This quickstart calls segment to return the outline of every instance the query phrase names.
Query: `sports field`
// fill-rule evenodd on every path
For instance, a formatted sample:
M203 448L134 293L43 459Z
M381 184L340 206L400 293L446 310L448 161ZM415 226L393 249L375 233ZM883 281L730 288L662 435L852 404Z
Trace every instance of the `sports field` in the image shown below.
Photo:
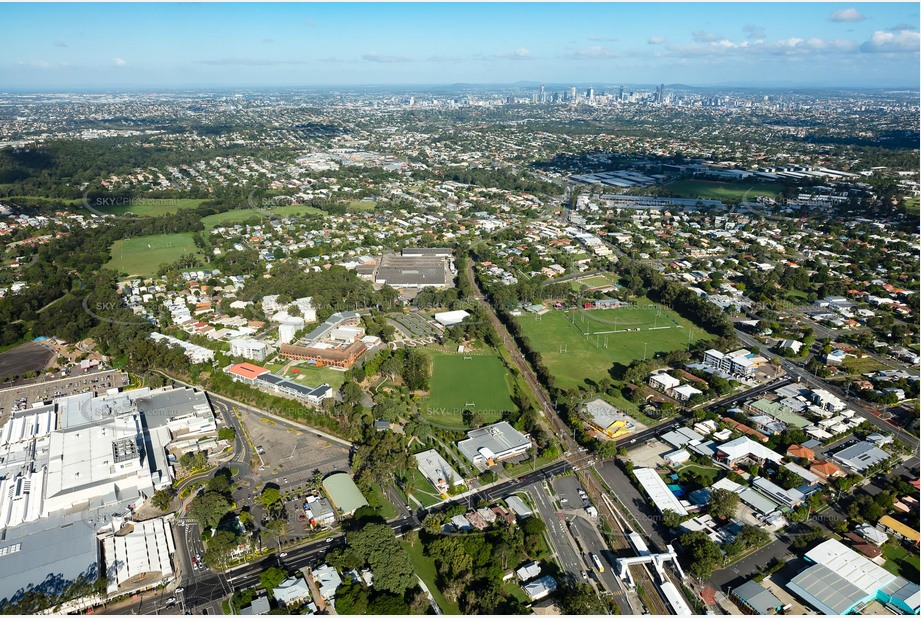
M557 385L563 388L582 385L587 378L597 381L609 375L609 370L615 362L627 365L634 360L652 357L655 353L684 349L689 343L710 335L671 310L654 304L646 298L640 298L636 304L618 309L575 311L551 311L541 316L525 315L517 318L523 333L541 354L544 363L557 380Z
M205 229L209 231L219 226L243 222L253 219L263 219L271 216L284 217L298 215L325 215L324 211L309 206L293 205L274 207L270 209L245 209L231 210L202 218Z
M758 196L777 197L783 195L783 188L775 184L759 182L737 182L732 183L698 180L679 180L662 186L667 192L676 196L685 198L714 199L732 202L737 202L744 199L751 200Z
M577 291L580 289L590 289L608 286L616 284L618 279L616 275L603 274L592 275L579 279L574 280L572 283L572 288Z
M152 217L169 215L183 209L192 209L197 207L206 200L200 199L183 198L171 199L156 199L140 198L129 203L113 205L105 205L104 202L98 205L91 200L88 202L91 209L105 214L120 215L128 213L141 217Z
M503 411L515 409L509 393L509 384L511 377L498 356L490 354L469 355L429 352L433 360L430 394L422 414L433 424L452 429L464 429L463 414L464 409L481 412L487 421L499 420Z
M110 251L112 258L104 267L131 275L147 276L155 274L161 264L173 262L183 255L197 252L192 233L145 236L115 241Z

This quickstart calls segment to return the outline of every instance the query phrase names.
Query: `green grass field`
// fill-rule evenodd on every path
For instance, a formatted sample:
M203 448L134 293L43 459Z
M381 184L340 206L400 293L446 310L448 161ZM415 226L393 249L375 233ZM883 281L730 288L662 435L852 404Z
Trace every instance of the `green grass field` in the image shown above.
M884 567L892 573L903 576L911 581L918 581L919 573L919 569L921 569L921 559L917 553L911 553L901 545L894 541L889 541L882 546L882 550L886 560Z
M683 349L691 342L711 336L667 308L655 306L648 299L640 298L634 306L617 309L581 311L575 312L575 325L569 321L569 312L551 311L542 316L526 315L517 318L523 333L541 354L545 365L556 378L558 386L565 388L581 385L586 378L597 381L607 376L613 362L628 365L631 361L645 357L651 358L655 353ZM623 332L628 329L640 329L633 332Z
M197 250L191 233L145 236L115 241L110 251L112 258L104 267L131 275L147 276L155 274L161 264L173 262L184 254L193 253Z
M904 205L906 214L917 216L921 210L921 198L917 197L909 197L904 200Z
M62 198L51 198L40 196L11 196L3 198L6 201L16 203L18 202L28 206L30 203L51 202L61 202L73 205L83 205L83 198L68 199Z
M744 182L733 183L698 180L679 180L668 184L663 187L668 193L684 198L715 199L733 202L737 202L746 199L751 200L758 196L777 197L783 194L783 188L773 184L760 182Z
M373 211L376 207L376 202L372 201L353 200L348 203L348 209L354 211Z
M245 209L231 210L202 218L205 229L209 231L217 227L257 219L264 219L272 216L279 217L285 217L299 215L324 215L324 211L309 206L290 205L286 206L279 206L269 209Z
M422 474L417 468L413 468L411 472L415 486L410 493L426 508L430 507L443 501L443 499L437 491L427 479Z
M418 533L412 533L400 541L407 552L413 565L414 571L425 583L436 603L446 615L461 615L458 604L445 598L436 584L437 572L434 559L424 554L422 542L418 538Z
M845 358L842 365L846 370L860 374L891 369L891 367L884 364L871 357L867 356L862 358Z
M108 206L101 205L97 206L90 202L93 209L106 214L120 215L130 213L142 217L153 217L173 214L182 209L193 209L202 204L205 200L201 199L182 198L178 199L155 199L139 198L135 203L122 205Z
M597 288L612 285L617 283L617 276L610 276L603 274L595 275L574 281L581 287L584 288Z
M291 378L298 382L313 386L317 386L323 383L327 383L334 389L339 389L345 381L346 372L337 370L327 367L317 367L309 365L305 362L295 367L290 368L285 377Z
M430 392L423 414L432 424L453 429L464 429L463 412L465 408L483 413L487 421L494 421L501 417L501 412L515 409L509 393L509 373L497 355L487 354L467 356L463 354L449 354L430 351L433 362Z

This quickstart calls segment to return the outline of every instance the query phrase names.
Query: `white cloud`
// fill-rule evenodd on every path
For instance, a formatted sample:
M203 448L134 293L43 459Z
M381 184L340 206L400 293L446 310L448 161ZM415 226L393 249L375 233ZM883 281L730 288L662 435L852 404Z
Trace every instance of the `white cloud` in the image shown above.
M502 52L488 55L478 54L477 53L476 58L487 60L531 60L535 58L528 49L522 47L509 52Z
M34 61L19 61L17 64L22 67L40 69L47 69L51 68L51 64L49 62L42 60L38 60Z
M401 55L386 55L375 52L361 54L361 59L369 62L384 63L394 63L413 62L412 57Z
M578 50L567 55L568 58L575 59L596 59L613 58L618 56L618 52L615 50L598 46L594 46L587 48Z
M661 45L666 43L667 39L662 36L653 35L648 38L647 43L651 45Z
M885 31L875 31L869 40L860 45L860 51L869 53L886 52L918 52L921 47L921 33L905 30L895 32Z
M593 35L586 38L591 41L598 42L616 42L617 40L616 38Z
M857 22L865 20L865 16L856 9L852 7L851 8L843 9L832 12L828 18L829 21L836 22Z
M125 66L127 63L124 59L117 57L113 58L113 60L116 66Z
M694 41L698 43L708 43L718 41L724 38L720 35L717 35L700 30L695 30L692 34Z

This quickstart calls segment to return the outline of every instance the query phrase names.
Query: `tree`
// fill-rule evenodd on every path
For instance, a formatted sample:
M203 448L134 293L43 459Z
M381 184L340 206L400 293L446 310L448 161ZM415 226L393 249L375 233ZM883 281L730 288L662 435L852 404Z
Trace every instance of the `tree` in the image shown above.
M284 569L277 567L269 567L260 574L260 582L263 588L270 593L278 586L288 578L288 574Z
M266 485L263 490L260 496L260 501L266 508L270 508L280 501L281 496L280 491L277 487Z
M665 526L669 528L675 528L679 526L683 520L682 516L678 513L670 509L665 509L662 514L662 521Z
M336 590L335 601L337 614L346 615L364 615L368 614L369 594L368 590L360 583L355 581L350 578L346 578Z
M151 504L165 513L170 507L175 494L174 490L170 487L156 491L151 499Z
M616 442L609 440L596 440L594 451L598 457L604 460L610 459L617 455L618 450Z
M405 354L402 371L402 377L408 389L412 391L419 390L427 390L429 377L429 366L428 357L423 353L415 349L408 349Z
M599 598L589 584L582 582L576 582L571 584L567 581L560 587L556 596L559 607L563 615L602 615L607 613L605 604Z
M234 441L236 434L235 429L231 427L222 427L218 432L218 440Z
M734 516L739 505L740 501L738 494L724 489L714 489L710 495L710 515L715 518L728 518Z
M385 524L369 523L359 530L348 534L347 545L343 554L346 560L351 561L350 557L357 559L359 564L367 564L373 573L375 590L401 595L416 584L415 574L408 555L395 537L390 527Z
M696 576L702 579L707 579L715 568L722 564L723 556L717 544L713 541L702 531L693 531L680 537L680 542L690 565L690 571Z
M281 537L288 533L288 524L286 520L281 518L272 518L267 522L264 530L266 534L276 539L276 542L280 548L280 541Z
M203 557L206 563L216 568L220 568L225 564L231 553L239 544L238 538L236 534L230 531L222 530L213 535L207 542L206 550Z
M211 492L208 492L195 498L192 502L189 509L189 516L196 520L202 528L214 528L231 509L231 504L223 494Z

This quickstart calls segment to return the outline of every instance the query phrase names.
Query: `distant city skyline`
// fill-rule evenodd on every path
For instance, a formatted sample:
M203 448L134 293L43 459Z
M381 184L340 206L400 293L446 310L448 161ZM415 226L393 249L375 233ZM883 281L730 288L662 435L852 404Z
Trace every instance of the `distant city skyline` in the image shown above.
M596 89L621 84L763 87L919 87L919 12L917 3L777 3L431 4L136 4L0 4L0 19L7 25L0 46L0 89L228 88L422 84L511 84L521 82L556 84L594 84Z

